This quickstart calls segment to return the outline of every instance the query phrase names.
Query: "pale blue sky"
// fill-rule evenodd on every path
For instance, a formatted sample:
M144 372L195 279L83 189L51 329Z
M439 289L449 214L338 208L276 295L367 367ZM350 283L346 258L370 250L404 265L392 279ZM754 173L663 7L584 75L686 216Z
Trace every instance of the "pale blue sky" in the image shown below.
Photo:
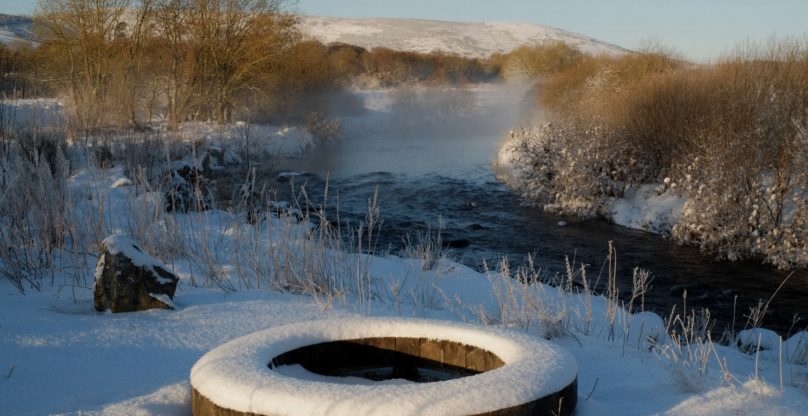
M400 17L463 21L503 21L530 22L552 26L583 34L629 48L635 48L650 39L656 39L695 60L703 60L715 57L748 40L762 41L772 36L808 37L808 1L804 0L583 0L311 0L297 0L294 10L308 14L345 17ZM36 0L0 0L0 13L31 13L35 8Z

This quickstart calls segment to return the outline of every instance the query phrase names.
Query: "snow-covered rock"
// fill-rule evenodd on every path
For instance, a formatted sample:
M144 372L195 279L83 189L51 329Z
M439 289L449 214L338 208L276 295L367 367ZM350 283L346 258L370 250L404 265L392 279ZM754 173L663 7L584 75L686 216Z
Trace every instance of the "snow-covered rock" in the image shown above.
M120 235L111 235L102 242L102 251L96 267L94 291L94 308L99 311L128 312L159 308L173 309L173 298L179 278L171 272L163 262L145 253L127 237Z
M736 337L736 345L740 351L751 353L755 353L759 350L776 350L780 347L781 340L780 336L775 332L771 330L763 328L753 328L740 331Z
M786 360L795 364L808 365L808 331L802 331L791 336L788 340L783 343L783 351L786 357Z

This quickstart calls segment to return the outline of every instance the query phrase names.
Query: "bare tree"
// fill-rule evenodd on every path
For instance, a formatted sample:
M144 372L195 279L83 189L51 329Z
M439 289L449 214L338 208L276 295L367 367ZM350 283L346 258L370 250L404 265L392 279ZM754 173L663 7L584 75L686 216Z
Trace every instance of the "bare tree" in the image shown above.
M63 89L69 91L78 124L84 130L96 128L104 123L123 122L138 128L151 121L152 111L159 106L165 108L170 127L175 130L182 121L191 118L202 118L224 123L231 121L234 109L244 109L242 101L255 96L271 96L270 85L284 81L278 79L281 57L297 42L296 17L281 10L283 0L39 0L36 24L46 56Z
M120 73L117 78L121 87L121 103L123 112L126 116L130 125L137 127L143 127L137 113L140 108L139 101L145 94L144 87L146 74L143 67L146 59L147 42L149 35L154 31L153 12L155 0L140 0L138 6L127 11L127 21L121 21L116 28L115 39L115 47L120 49L117 54L120 58ZM131 21L131 29L128 27ZM146 123L150 122L147 118Z
M224 123L230 120L238 93L248 90L279 54L296 40L295 17L281 12L282 0L189 0L189 35L195 48L194 55L200 94L198 103L203 111L220 123Z
M67 73L67 82L70 88L75 112L81 127L89 130L99 125L109 86L110 67L113 60L114 50L112 43L115 33L126 11L132 4L132 0L39 0L39 9L35 15L35 28L44 44L50 44L54 52L64 59L66 67L59 69Z
M165 79L165 96L167 103L168 120L171 129L175 131L187 112L193 91L189 67L192 60L189 51L189 40L187 34L189 0L157 0L155 6L155 13L160 39L158 46L165 49L167 56L168 67L164 75Z

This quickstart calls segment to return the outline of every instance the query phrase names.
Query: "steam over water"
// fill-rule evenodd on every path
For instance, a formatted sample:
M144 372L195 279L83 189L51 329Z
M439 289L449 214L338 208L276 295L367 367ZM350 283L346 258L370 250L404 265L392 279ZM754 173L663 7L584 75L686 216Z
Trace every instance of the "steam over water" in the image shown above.
M331 206L338 201L341 220L356 223L363 218L369 199L377 188L383 222L378 246L397 254L405 235L443 224L443 241L452 243L450 256L480 270L484 262L495 267L501 257L508 257L512 265L524 264L528 253L535 253L535 262L547 273L563 272L564 256L589 265L588 276L595 281L606 258L608 241L614 241L618 257L620 287L626 297L630 292L632 269L640 266L653 272L652 290L646 297L646 307L666 316L675 304L681 312L683 292L687 291L687 308L707 307L723 326L736 316L736 327L743 328L750 307L769 298L787 274L754 262L716 262L690 247L682 247L660 236L628 229L597 220L582 221L566 218L567 227L557 225L561 218L545 214L540 209L521 206L520 198L496 180L491 164L495 157L502 137L527 116L520 108L527 88L523 86L485 87L470 90L428 90L400 93L364 93L369 114L345 123L345 137L303 158L277 161L275 169L308 173L295 179L294 187L304 184L311 199L317 202L327 177ZM801 271L792 276L771 304L763 325L784 333L789 332L794 314L808 317L808 273ZM282 199L291 187L280 180L277 186ZM806 322L799 322L794 329L805 328Z

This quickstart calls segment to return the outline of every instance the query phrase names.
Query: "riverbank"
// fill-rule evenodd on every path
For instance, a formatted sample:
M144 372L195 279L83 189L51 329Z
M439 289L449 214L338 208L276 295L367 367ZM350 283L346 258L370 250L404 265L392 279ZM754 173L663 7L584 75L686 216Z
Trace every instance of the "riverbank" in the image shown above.
M619 134L597 126L589 128L563 122L539 124L511 130L502 143L494 163L498 178L523 197L526 203L550 213L585 218L604 218L618 225L671 237L677 243L697 246L706 255L729 261L751 259L771 264L782 270L804 270L808 261L808 246L802 243L807 228L803 217L807 211L801 208L807 202L800 184L789 184L788 198L782 197L783 189L775 190L764 167L757 166L759 178L747 178L743 173L736 175L742 184L734 186L724 182L732 179L715 177L698 179L694 166L701 160L697 156L685 172L654 181L657 169L648 155L638 154L637 149L615 137Z
M750 43L708 65L692 65L663 50L609 57L586 57L543 78L536 93L544 114L524 128L513 130L500 164L517 164L512 185L531 202L547 211L581 217L604 217L625 225L666 233L678 242L699 247L705 254L732 261L743 259L761 260L785 271L808 268L808 194L805 174L808 164L805 106L808 102L806 44L803 40L773 40L760 44Z
M503 140L494 163L494 169L499 179L515 191L521 194L527 204L532 204L547 212L584 218L600 217L620 226L671 237L673 227L680 223L688 199L676 193L667 183L633 183L627 180L607 180L607 184L595 185L608 188L605 195L593 190L591 194L587 194L588 186L584 186L576 193L567 194L561 189L555 189L553 181L556 176L571 176L576 168L575 162L570 160L561 161L563 156L575 150L567 148L555 148L547 142L553 139L553 128L550 124L543 126L531 126L511 130ZM560 163L569 162L566 172L557 172ZM592 178L580 177L579 181L586 182Z

